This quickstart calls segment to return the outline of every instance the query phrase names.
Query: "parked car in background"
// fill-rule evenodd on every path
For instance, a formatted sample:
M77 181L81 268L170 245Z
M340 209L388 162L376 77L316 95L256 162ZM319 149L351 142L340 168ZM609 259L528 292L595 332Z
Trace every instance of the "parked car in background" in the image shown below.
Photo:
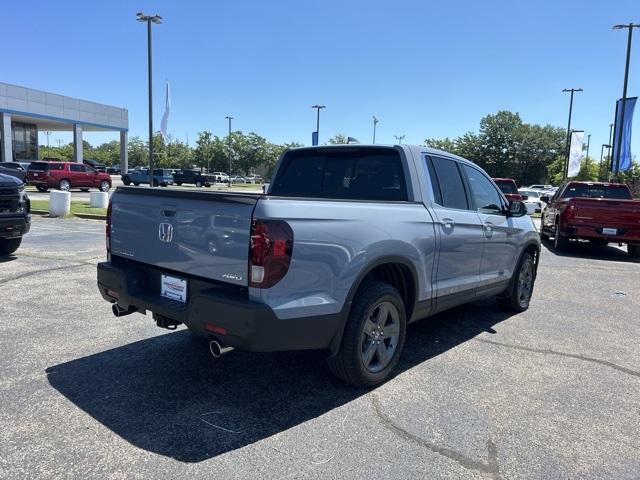
M26 170L21 163L17 162L0 162L0 174L3 174L13 176L19 179L23 182L27 181L26 180Z
M519 193L517 185L514 179L508 178L493 178L493 180L508 200L513 201L522 201L523 199L522 195Z
M229 175L223 172L212 172L211 174L214 178L216 183L228 183L229 181Z
M360 386L375 386L389 377L400 359L408 323L477 299L497 295L505 308L521 312L528 308L534 286L540 248L539 235L522 202L509 202L482 168L459 157L423 147L366 145L357 144L291 149L281 156L268 193L228 193L119 188L112 196L106 223L108 260L97 265L97 288L116 316L147 311L159 327L173 329L182 322L195 334L208 339L211 353L219 357L222 345L253 351L326 349L330 368L343 381Z
M107 169L105 165L95 160L91 159L83 159L83 163L91 167L95 170L102 173L107 173Z
M231 183L234 184L246 183L246 181L245 177L239 175L235 175L231 177Z
M87 191L91 188L97 188L104 192L110 191L112 183L109 174L98 172L88 165L74 162L49 162L39 161L31 163L27 172L27 184L35 186L38 191L45 192L51 188L56 188L64 191L68 191L72 188L79 188Z
M143 184L149 184L150 180L149 169L134 169L136 170L131 170L125 174L122 174L122 182L127 186L132 184L136 186ZM153 169L153 186L159 186L166 187L173 184L173 176L170 169Z
M255 184L262 184L263 182L263 180L261 176L259 175L247 175L249 176L245 177L246 183Z
M554 237L554 247L558 250L567 249L571 240L585 239L599 245L605 245L611 242L627 244L627 253L633 257L640 258L640 200L634 200L627 184L596 182L568 181L551 199L543 195L540 200L548 204L542 214L540 235L543 240Z
M540 198L544 191L527 189L520 189L517 191L523 196L523 201L527 207L528 214L541 213L542 209L546 206L543 202L541 202Z
M215 177L202 173L198 170L183 170L177 172L173 174L173 180L175 184L179 186L183 184L192 184L198 187L203 187L201 186L210 187L215 181Z
M546 190L554 188L552 185L546 184L535 184L525 188L532 190Z
M23 236L29 231L31 222L30 209L30 202L25 190L25 184L19 179L14 176L6 175L0 173L0 256L4 256L13 253L19 248Z
M111 175L119 175L121 174L121 170L119 166L115 166L111 167L107 167L107 169L106 173L110 174Z

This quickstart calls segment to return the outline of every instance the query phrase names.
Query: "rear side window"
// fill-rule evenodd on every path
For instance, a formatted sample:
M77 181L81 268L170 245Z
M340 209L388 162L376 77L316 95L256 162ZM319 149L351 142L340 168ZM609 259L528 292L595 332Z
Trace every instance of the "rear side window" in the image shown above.
M392 149L370 148L350 148L343 150L333 149L289 152L283 159L283 164L271 190L271 195L299 197L389 201L407 201L407 193L402 162L398 152Z
M64 164L48 164L48 170L59 170L61 171L65 169L64 166Z
M71 164L70 167L70 171L75 172L85 172L85 166L83 165L77 164Z
M456 162L454 161L439 157L431 157L433 168L433 175L430 168L433 187L436 191L435 197L437 203L447 208L467 210L468 206L466 194L462 178Z

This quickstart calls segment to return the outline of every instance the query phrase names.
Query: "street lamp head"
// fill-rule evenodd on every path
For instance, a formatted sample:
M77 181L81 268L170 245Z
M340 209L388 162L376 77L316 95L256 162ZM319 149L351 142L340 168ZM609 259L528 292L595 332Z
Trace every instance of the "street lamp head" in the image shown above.
M616 30L628 28L633 29L631 28L636 28L640 27L640 24L636 24L629 22L631 23L625 24L618 24L613 26L612 29Z
M158 24L162 23L162 18L161 16L156 14L157 15L152 16L151 19L152 22Z
M379 123L379 119L377 119L374 115L373 118L373 123L375 124Z
M581 88L576 88L566 89L566 88L561 91L563 92L581 92L584 90Z
M314 105L310 108L321 109L327 108L326 107L325 105Z

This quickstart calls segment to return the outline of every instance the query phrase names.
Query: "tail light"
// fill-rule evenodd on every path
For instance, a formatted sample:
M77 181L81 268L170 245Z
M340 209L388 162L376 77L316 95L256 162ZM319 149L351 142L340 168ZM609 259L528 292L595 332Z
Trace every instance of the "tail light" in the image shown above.
M250 235L249 270L249 287L268 288L279 282L287 273L291 259L293 244L293 232L291 228L286 222L278 220L253 220Z
M111 236L112 213L112 203L110 198L108 205L106 217L106 225L105 230L106 244L107 256L110 260L111 245L110 234Z

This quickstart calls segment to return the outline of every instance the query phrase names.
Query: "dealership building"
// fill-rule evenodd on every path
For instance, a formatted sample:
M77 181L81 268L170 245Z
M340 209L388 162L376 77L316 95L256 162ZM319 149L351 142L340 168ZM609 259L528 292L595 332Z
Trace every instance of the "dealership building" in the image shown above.
M38 131L73 132L74 161L83 162L83 145L82 138L83 132L120 132L120 166L123 171L127 171L128 163L127 153L128 143L128 111L124 108L107 105L47 92L0 82L0 161L31 161L39 159Z

